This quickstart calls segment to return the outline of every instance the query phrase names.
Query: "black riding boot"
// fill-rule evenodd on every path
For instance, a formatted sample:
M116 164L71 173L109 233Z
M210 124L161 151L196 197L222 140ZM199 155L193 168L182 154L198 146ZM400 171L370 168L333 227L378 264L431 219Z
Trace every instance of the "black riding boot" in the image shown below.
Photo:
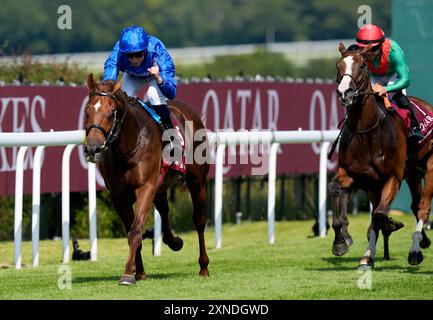
M415 140L422 140L424 137L421 132L420 126L418 121L416 118L415 110L414 110L412 105L410 102L409 98L401 92L397 92L399 93L394 94L393 99L397 104L399 108L404 109L408 109L410 112L410 116L412 133L408 138Z
M170 112L167 106L168 105L154 105L153 108L158 115L159 116L160 116L163 127L164 130L168 130L171 129L176 130L173 126L173 124L170 117ZM170 156L172 157L178 155L182 156L182 146L177 135L178 134L171 134L170 137L170 141L164 141L164 150L167 145L170 145ZM182 159L177 159L175 160L179 161Z

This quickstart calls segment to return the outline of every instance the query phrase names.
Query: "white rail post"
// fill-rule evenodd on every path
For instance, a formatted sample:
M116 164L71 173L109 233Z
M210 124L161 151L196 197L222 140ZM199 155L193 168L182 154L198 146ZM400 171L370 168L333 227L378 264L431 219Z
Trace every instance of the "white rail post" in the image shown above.
M326 237L326 226L327 214L326 209L327 187L327 161L328 161L327 157L328 151L330 144L330 142L326 141L322 142L320 150L320 157L319 180L319 234L321 238Z
M91 261L97 261L97 210L96 187L96 164L88 162L88 187L89 209L89 225L90 247Z
M15 269L21 269L22 263L21 245L22 241L22 226L23 204L23 191L24 169L24 158L28 149L27 145L19 148L17 156L16 165L15 193L15 201L14 224L14 265Z
M217 149L216 155L215 170L215 215L214 219L215 223L215 249L221 248L222 244L222 213L223 191L223 169L224 157L226 145L224 144L218 144Z
M32 266L36 268L39 264L39 249L40 227L40 200L41 174L41 170L43 159L45 146L37 146L34 157L33 168L32 207Z
M70 217L70 164L69 166L71 153L76 145L74 144L68 144L63 152L62 163L62 263L68 263L69 261L70 250L69 249L69 239Z
M157 209L155 207L154 212L154 226L153 253L154 256L161 256L161 250L162 242L161 231L162 227L161 223L162 223L160 215Z
M272 143L269 153L269 159L268 182L268 240L270 244L275 244L275 211L276 181L277 154L280 143Z

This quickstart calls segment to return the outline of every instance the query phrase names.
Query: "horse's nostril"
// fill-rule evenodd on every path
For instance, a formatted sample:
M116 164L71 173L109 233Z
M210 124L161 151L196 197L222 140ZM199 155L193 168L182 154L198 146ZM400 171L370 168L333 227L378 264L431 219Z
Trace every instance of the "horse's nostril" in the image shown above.
M102 150L100 146L95 146L89 145L85 147L84 152L88 155L94 155L100 153L101 153Z

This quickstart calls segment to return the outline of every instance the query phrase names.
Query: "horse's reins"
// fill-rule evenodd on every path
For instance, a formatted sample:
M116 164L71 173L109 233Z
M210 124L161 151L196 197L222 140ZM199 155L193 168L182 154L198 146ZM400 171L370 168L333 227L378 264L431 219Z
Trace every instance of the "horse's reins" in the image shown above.
M351 74L345 73L338 80L338 75L336 81L339 85L344 76L349 76L355 84L356 88L354 92L354 102L346 107L347 108L351 107L357 103L359 97L366 96L362 104L365 104L366 100L369 95L376 95L372 90L362 88L365 82L365 75L359 85ZM343 130L346 125L347 121L347 116L341 120L337 127L338 128L343 122L343 125L341 129L328 154L328 159L331 159L340 138L342 134ZM371 127L367 129L363 130L356 130L354 134L364 134L369 132L375 129L379 125L380 121L380 115L378 115L376 123ZM376 101L374 106L380 110L377 106Z

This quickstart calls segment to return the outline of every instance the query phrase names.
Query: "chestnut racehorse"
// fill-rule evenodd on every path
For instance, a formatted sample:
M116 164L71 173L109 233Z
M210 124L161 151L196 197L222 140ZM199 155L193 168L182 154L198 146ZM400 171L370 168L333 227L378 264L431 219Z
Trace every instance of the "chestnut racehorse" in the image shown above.
M85 124L87 140L85 152L88 161L97 162L100 170L110 194L112 205L122 220L127 234L129 253L124 272L118 284L135 284L136 280L145 279L146 276L141 256L143 227L154 203L160 215L162 223L163 242L176 251L181 249L183 245L182 239L172 234L169 219L169 207L167 197L167 189L172 185L183 181L190 193L193 204L193 221L198 232L200 276L208 276L208 267L209 260L206 252L204 234L206 219L205 215L206 203L206 184L209 167L209 162L187 164L184 179L179 179L179 173L171 169L167 172L163 181L160 180L163 146L161 130L135 98L128 97L121 89L121 82L110 81L94 82L93 74L89 74L87 81L89 97L85 112L86 116ZM175 100L168 103L171 114L184 129L186 120L193 124L193 133L205 127L200 118L192 108L181 102ZM194 141L192 148L193 152L201 143L207 143L207 139L199 142ZM133 208L135 202L135 213Z
M366 54L369 47L359 50L349 51L340 43L339 50L342 56L337 63L337 92L340 102L346 109L346 122L341 134L339 149L339 163L337 172L329 185L333 214L333 227L335 234L332 251L337 256L344 255L352 243L348 230L347 207L349 195L358 189L365 190L372 205L371 221L367 234L369 241L367 249L360 262L360 268L373 266L376 249L376 243L381 229L385 243L385 259L389 259L388 238L392 232L399 229L404 225L388 216L389 208L399 189L402 181L405 177L409 186L412 198L411 208L417 220L417 224L407 261L413 265L421 263L423 259L421 248L430 247L430 241L423 228L428 221L433 193L433 160L430 142L423 144L421 148L407 148L413 144L407 142L408 129L401 118L394 112L388 111L384 105L382 99L374 95L370 82ZM420 99L411 97L412 101L427 108L431 111L433 107ZM421 181L423 177L425 181L423 189Z

